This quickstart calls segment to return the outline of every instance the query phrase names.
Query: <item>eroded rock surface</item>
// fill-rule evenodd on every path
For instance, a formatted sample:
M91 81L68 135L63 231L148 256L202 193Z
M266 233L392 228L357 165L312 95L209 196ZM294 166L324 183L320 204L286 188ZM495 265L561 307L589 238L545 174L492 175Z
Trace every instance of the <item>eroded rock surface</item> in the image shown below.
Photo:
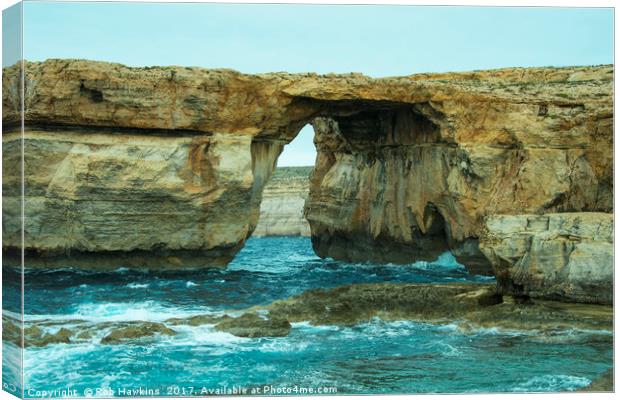
M395 106L383 110L315 119L314 124L318 154L307 209L315 249L319 255L354 260L372 259L385 262L406 262L412 259L432 259L449 247L464 264L484 262L476 248L487 215L585 211L612 211L611 117L606 89L590 98L584 91L586 83L569 80L539 81L517 80L500 83L487 76L465 93L455 90L449 100ZM481 87L494 88L485 97L478 93ZM600 90L608 84L599 81L596 85Z
M613 327L613 307L603 305L573 304L542 300L516 301L510 296L502 296L497 291L494 284L387 284L357 284L322 290L311 290L285 300L277 301L266 307L256 307L260 310L268 310L270 318L285 319L291 322L307 321L315 325L333 324L340 325L356 324L374 318L386 320L411 320L435 323L454 323L463 329L496 328L506 330L537 331L541 333L552 333L559 330L574 329L611 331Z
M93 323L83 320L64 320L60 319L29 321L23 325L23 331L21 321L3 315L3 339L20 347L22 346L22 337L24 347L42 347L55 344L71 344L97 341L102 344L115 344L140 341L158 336L175 336L177 332L163 323L146 321L126 321Z
M489 216L486 221L486 230L481 241L481 248L492 264L501 290L506 293L553 299L569 299L573 301L612 304L613 298L613 214L595 213L562 213L541 215L511 215Z
M139 322L127 326L114 329L100 340L102 344L113 344L140 339L157 335L161 335L172 336L176 335L176 332L161 323L147 322Z
M613 367L604 373L598 378L591 382L591 384L581 390L587 392L614 392L614 374Z
M256 228L262 192L284 144L289 143L306 123L314 124L318 154L305 213L311 227L313 245L318 255L344 259L401 262L433 258L450 248L463 264L490 268L478 247L486 216L501 214L612 211L613 67L523 68L374 79L359 75L274 74L244 75L234 71L176 67L131 68L116 64L78 60L51 60L39 63L25 63L25 242L28 265L37 266L192 268L227 264ZM18 255L21 240L19 216L20 82L17 66L3 70L4 249L7 256Z
M227 319L215 325L215 330L223 331L239 337L246 337L250 338L263 337L280 337L289 335L291 327L290 323L285 319L271 318L253 313L246 313L238 317Z

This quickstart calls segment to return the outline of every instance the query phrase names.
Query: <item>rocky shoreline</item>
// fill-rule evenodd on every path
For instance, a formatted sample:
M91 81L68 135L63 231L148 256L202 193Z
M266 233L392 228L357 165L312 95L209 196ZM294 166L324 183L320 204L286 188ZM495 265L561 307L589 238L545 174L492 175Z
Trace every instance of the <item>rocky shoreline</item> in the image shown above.
M383 284L359 284L327 289L309 290L299 295L264 306L257 306L242 310L233 310L220 314L208 314L182 318L173 318L160 322L145 321L92 323L78 319L66 321L53 320L27 321L24 330L25 347L64 343L75 343L91 341L98 336L100 344L111 344L163 335L176 336L175 326L211 326L215 329L237 336L250 338L288 336L292 323L307 322L313 325L354 325L378 318L388 321L407 320L443 324L453 324L465 331L487 328L492 328L507 331L530 331L550 340L568 329L598 332L611 332L613 328L613 310L611 306L560 302L545 300L527 300L500 295L493 284L404 284L387 283ZM3 318L5 339L21 347L19 322L6 315Z
M347 284L330 289L312 289L286 299L276 300L269 304L212 313L170 318L159 321L136 320L130 321L102 321L79 319L27 319L22 332L19 320L7 313L3 313L3 340L21 348L22 334L25 348L39 348L52 345L73 345L96 344L100 346L129 345L146 345L162 340L174 344L177 340L183 342L188 329L205 329L210 332L221 332L249 340L259 340L263 338L281 338L291 335L297 325L352 327L378 320L389 322L410 321L451 327L464 335L475 335L479 332L495 332L493 334L526 336L528 341L551 344L580 345L593 343L613 346L613 309L611 305L588 304L536 299L502 294L494 283L447 283L425 284L399 283ZM609 391L613 389L613 373L609 372L582 390L589 391Z
M538 215L505 215L488 217L485 221L485 230L479 246L492 265L501 292L522 296L588 303L613 304L613 215L602 213L561 213Z

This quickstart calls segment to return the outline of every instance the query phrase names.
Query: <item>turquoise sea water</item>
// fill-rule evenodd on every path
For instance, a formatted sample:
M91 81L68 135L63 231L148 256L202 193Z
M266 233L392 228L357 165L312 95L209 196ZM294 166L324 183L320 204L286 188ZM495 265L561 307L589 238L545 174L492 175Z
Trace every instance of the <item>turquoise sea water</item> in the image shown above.
M585 386L612 365L612 332L587 332L570 330L543 337L531 332L501 332L491 329L465 333L452 324L438 325L407 321L387 322L376 319L351 327L327 326L314 327L304 323L294 324L289 337L247 339L216 331L210 326L171 326L179 333L174 337L159 336L121 345L105 345L98 342L107 332L99 332L90 342L78 344L60 344L27 348L24 353L24 387L29 398L65 388L68 394L77 396L176 395L214 394L259 388L255 394L303 394L307 393L348 394L384 393L541 392L574 390ZM320 259L313 253L309 238L252 238L227 269L178 274L148 273L119 268L115 273L80 273L72 271L28 272L25 279L25 318L27 322L52 319L66 321L65 326L71 327L71 320L86 320L94 322L147 321L164 321L169 318L211 313L216 314L282 299L312 288L323 288L355 283L388 282L412 282L491 281L490 277L472 276L447 253L432 263L421 262L408 265L353 264ZM17 276L5 270L4 312L7 316L19 311L18 297L19 285L5 286ZM17 349L5 341L3 378L5 382L17 380L16 371L5 367Z

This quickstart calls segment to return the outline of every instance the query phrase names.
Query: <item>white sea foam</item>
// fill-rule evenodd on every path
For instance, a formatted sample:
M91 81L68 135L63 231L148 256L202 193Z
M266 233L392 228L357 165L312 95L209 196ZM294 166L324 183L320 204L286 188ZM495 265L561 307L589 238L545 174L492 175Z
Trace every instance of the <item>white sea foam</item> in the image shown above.
M132 283L128 284L127 283L126 287L132 289L140 289L147 288L151 285L147 284Z
M256 371L263 372L273 372L277 371L277 367L275 365L271 364L259 364L254 367L255 372Z
M306 349L311 343L307 341L298 341L292 340L286 336L282 338L264 338L259 348L260 352L275 353L293 353L302 351Z
M34 322L42 320L68 321L69 320L85 320L91 322L143 321L148 321L157 322L172 318L181 318L188 317L200 314L207 314L213 311L205 307L198 307L190 309L180 309L173 306L167 307L155 301L146 301L133 303L127 302L91 303L82 304L77 307L74 312L69 314L25 315L24 319L29 322Z
M203 327L203 329L197 329L193 331L192 339L191 343L206 343L220 346L223 345L227 345L239 343L247 342L251 339L246 338L238 337L226 332L217 331L211 328Z
M199 285L192 281L187 281L186 283L186 287L194 287Z
M301 322L297 322L291 323L292 328L295 329L302 329L306 331L315 331L336 330L340 330L341 328L340 326L336 325L313 325L308 321L303 321Z
M556 332L558 333L565 334L591 334L604 335L613 336L613 331L604 329L595 330L597 329L574 328L564 330Z
M22 373L21 364L22 363L21 356L22 354L21 349L14 344L6 340L3 344L2 355L3 367L10 376L15 379L16 382L19 381L19 377Z
M419 327L418 323L411 321L388 321L390 322L383 321L377 318L373 318L371 321L358 325L359 328L362 328L362 332L357 333L365 336L376 337L394 337L411 335L412 331Z
M462 353L462 351L450 344L443 342L439 342L439 346L442 348L441 353L442 355L451 357L454 356L460 356Z
M455 323L437 324L428 324L429 328L433 330L453 333L458 335L473 336L495 336L499 335L506 336L533 336L539 334L539 332L534 330L522 330L506 329L495 327L479 327L468 325L467 323L459 324L464 321L455 321Z
M191 326L181 325L177 325L172 328L178 333L174 337L162 336L159 341L158 346L185 347L191 347L193 353L205 353L212 356L216 356L233 353L238 353L245 350L252 350L255 339L238 337L228 333L215 330L212 325Z
M170 342L179 345L191 345L208 344L221 346L246 342L250 340L246 338L238 337L228 333L215 330L212 325L189 326L187 325L178 325L173 328L179 333L175 337L170 339Z
M458 325L454 323L449 323L445 324L441 324L437 325L434 327L436 330L448 332L462 332L462 328Z
M542 375L530 379L512 388L511 391L520 392L546 392L574 390L585 387L591 383L590 379L583 377L568 375Z
M2 312L3 316L16 320L21 320L21 315L20 313L16 313L8 310L4 310L3 308Z
M436 260L431 262L423 261L419 261L409 265L412 267L423 270L431 270L435 271L440 270L466 270L465 266L459 263L455 258L452 253L448 252L444 252Z
M572 329L568 329L552 331L548 331L536 332L529 340L534 342L559 344L582 343L592 340L595 336L601 339L608 336L611 341L614 332L607 330L580 329L574 328Z
M50 368L50 365L58 364L58 360L62 360L72 356L83 355L89 355L102 347L98 343L84 342L83 343L61 344L53 344L43 347L28 347L24 352L24 370L28 371L29 375L34 375L38 373L46 374ZM78 370L78 366L74 366L73 370ZM73 357L79 360L80 357ZM62 368L58 368L60 371Z

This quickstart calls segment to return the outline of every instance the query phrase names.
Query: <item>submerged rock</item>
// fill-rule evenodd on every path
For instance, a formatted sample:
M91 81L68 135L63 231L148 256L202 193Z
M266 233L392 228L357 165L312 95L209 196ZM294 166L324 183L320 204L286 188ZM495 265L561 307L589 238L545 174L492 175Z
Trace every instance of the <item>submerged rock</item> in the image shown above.
M580 391L593 392L614 392L614 372L613 368L609 369L596 379L592 381L589 385Z
M483 308L469 312L462 316L460 325L465 328L477 329L479 327L521 331L537 331L542 334L568 330L587 330L609 332L613 331L613 307L604 305L570 303L537 299L524 302L509 296L503 296L504 300L501 304Z
M139 339L156 335L167 335L174 336L177 332L161 323L140 321L132 322L105 322L93 324L85 321L67 320L43 320L34 322L29 322L23 327L24 347L43 347L51 344L70 343L81 343L90 341L103 331L110 331L100 341L104 344L116 344ZM21 347L21 330L19 326L20 322L3 316L3 340L7 340Z
M173 330L161 323L147 322L139 322L123 327L114 329L100 341L103 344L115 344L156 335L165 335L172 336L176 335L176 331Z
M88 340L92 339L95 335L96 331L96 328L92 328L94 329L88 329L80 331L76 336L76 339L81 340Z
M2 340L10 342L20 347L21 347L22 337L22 331L20 327L20 321L15 320L6 316L2 316Z
M274 302L268 308L270 317L285 319L293 322L308 321L314 324L355 324L376 317L387 319L404 319L445 320L452 319L466 311L477 309L495 297L494 285L450 284L358 284L329 289L320 289L310 290L288 299Z
M21 328L21 321L3 315L3 339L11 342L20 347L22 346L22 334L24 347L42 347L52 344L71 343L75 342L74 337L76 333L76 328L72 326L76 322L75 320L59 321L55 321L45 320L26 324ZM71 325L71 328L64 327L65 324Z
M410 320L427 322L456 324L465 330L484 328L536 331L541 335L539 340L546 340L547 336L569 329L579 329L605 332L613 330L613 308L605 305L570 303L546 300L516 298L498 293L495 284L456 283L444 284L420 284L385 283L381 284L357 284L328 289L314 289L284 300L278 300L269 305L249 308L239 317L205 315L167 321L167 323L190 325L215 325L215 329L243 337L275 337L288 335L293 322L308 322L314 325L353 325L377 318L388 320ZM557 341L557 336L548 340Z
M52 344L71 343L72 331L63 327L53 333L45 332L37 326L32 326L24 328L24 343L26 347L34 346L35 347L43 347Z
M227 319L215 325L215 330L223 331L239 337L257 338L258 337L280 337L289 335L291 327L290 323L285 319L275 317L271 315L268 317L253 313L245 313L239 317Z
M435 323L456 323L465 329L492 328L511 330L528 330L544 332L569 329L613 330L613 307L600 305L563 303L555 301L533 300L526 302L514 301L510 296L500 296L496 291L494 285L484 284L456 284L375 284L351 285L325 290L311 290L285 300L277 301L263 308L269 311L269 317L283 319L293 322L307 321L316 325L328 324L345 325L356 324L377 317L387 320L414 320Z
M44 334L40 340L34 343L35 346L45 346L49 344L67 343L71 342L72 331L66 328L60 328L58 331L52 334L48 333Z

